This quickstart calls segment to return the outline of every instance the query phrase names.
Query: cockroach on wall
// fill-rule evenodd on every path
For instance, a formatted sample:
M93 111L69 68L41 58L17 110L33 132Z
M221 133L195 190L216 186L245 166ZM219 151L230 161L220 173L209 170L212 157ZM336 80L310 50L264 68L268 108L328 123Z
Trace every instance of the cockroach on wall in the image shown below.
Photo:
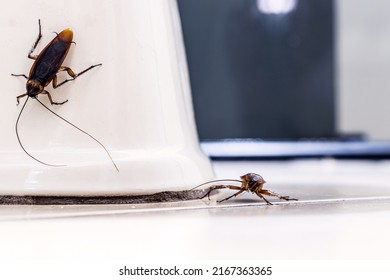
M264 196L278 197L279 199L288 201L293 200L298 200L287 196L283 196L268 190L262 188L266 182L261 175L253 173L247 173L246 175L240 176L241 180L231 179L224 179L209 181L205 183L199 185L192 189L193 190L207 184L218 182L228 181L237 182L241 183L241 186L229 185L219 185L211 186L207 192L199 199L203 199L207 196L210 200L210 194L214 191L220 189L227 189L236 190L237 192L230 196L216 202L222 202L237 196L242 193L246 191L247 192L253 193L264 200L269 206L273 204L267 199Z
M74 80L91 69L102 65L101 63L93 65L76 74L71 68L62 65L66 57L73 42L73 33L71 29L66 29L56 34L56 37L37 55L32 55L42 37L40 20L38 20L39 28L39 33L36 40L28 54L28 58L34 60L28 76L24 74L10 74L13 76L20 76L27 79L26 88L26 93L17 96L17 105L19 105L19 99L27 96L27 97L18 116L15 126L16 134L19 144L25 153L36 161L45 165L52 166L65 166L63 165L55 165L46 163L32 156L23 146L18 133L18 126L20 118L29 98L32 98L36 100L49 111L67 123L88 136L100 145L106 152L117 171L119 172L119 170L108 151L103 144L91 135L73 124L50 109L38 99L38 95L46 95L52 105L61 105L67 102L68 100L61 102L54 102L50 93L45 89L51 82L54 89ZM57 78L57 74L62 71L66 71L70 78L58 83Z

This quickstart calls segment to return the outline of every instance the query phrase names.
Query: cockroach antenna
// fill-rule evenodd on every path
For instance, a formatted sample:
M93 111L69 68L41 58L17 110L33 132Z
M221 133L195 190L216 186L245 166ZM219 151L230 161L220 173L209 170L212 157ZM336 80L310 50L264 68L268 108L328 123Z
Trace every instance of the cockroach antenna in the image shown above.
M202 186L217 182L237 182L241 183L243 182L242 180L232 179L216 179L218 180L213 180L205 182L194 187L195 188L190 189L190 191L194 190Z
M108 155L116 170L119 172L119 170L117 166L113 160L110 154L104 145L98 140L90 134L84 130L78 127L61 116L59 115L49 108L44 104L37 98L35 98L42 106L57 117L91 138L101 146L107 154ZM21 147L26 154L36 161L40 163L48 166L57 167L63 167L67 165L59 165L49 164L42 161L31 155L24 147L21 141L18 130L18 126L20 118L25 107L29 99L29 97L27 97L18 116L15 126L15 129L18 141Z
M116 170L119 172L119 170L117 166L111 156L109 152L103 144L98 140L90 134L84 130L78 127L61 116L56 113L44 104L37 98L35 99L45 108L53 114L62 120L78 130L88 136L101 146L104 150L110 159Z
M46 163L38 159L33 156L28 152L27 151L24 147L20 139L19 133L18 130L18 124L22 113L29 99L27 96L26 100L23 105L17 118L17 120L15 124L15 129L17 138L20 145L24 152L33 159L38 162L45 165L55 167L63 167L67 165L55 165Z

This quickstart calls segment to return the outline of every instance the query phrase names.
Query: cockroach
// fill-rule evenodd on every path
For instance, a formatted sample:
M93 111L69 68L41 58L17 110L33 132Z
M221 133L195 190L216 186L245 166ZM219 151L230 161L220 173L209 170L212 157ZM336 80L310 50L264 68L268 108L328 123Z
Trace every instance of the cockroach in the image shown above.
M247 192L253 193L264 200L268 205L273 205L270 201L263 196L267 196L278 197L279 199L288 201L293 200L298 200L287 196L283 196L268 190L262 188L266 182L261 175L253 173L247 173L246 175L240 176L241 180L231 179L224 179L209 181L205 183L199 185L192 189L193 190L207 184L217 182L228 181L237 182L241 183L241 186L229 185L215 185L210 187L206 194L199 198L202 199L207 196L210 200L210 194L214 191L220 189L226 189L237 190L237 192L230 196L221 200L217 201L219 203L227 200L237 196L242 193L246 191Z
M62 65L66 57L73 42L73 31L70 29L66 29L56 34L56 37L50 41L44 49L37 55L32 55L42 37L40 18L38 21L39 27L39 34L28 54L28 58L34 60L28 76L24 74L10 74L13 76L27 78L26 87L26 93L17 96L17 105L19 105L19 99L23 97L27 96L26 100L23 105L16 121L15 128L17 138L21 147L26 154L36 161L44 165L57 167L66 165L57 165L45 163L31 155L24 147L20 139L18 131L18 125L20 118L29 98L35 99L44 107L53 114L89 137L99 144L106 152L117 171L119 172L119 170L108 151L103 144L94 137L62 117L46 106L38 99L38 95L43 94L47 96L52 106L53 105L61 105L67 102L68 100L61 102L54 102L50 93L45 89L51 82L54 89L74 80L91 69L102 65L101 63L93 65L76 74L71 68ZM57 80L57 74L62 71L66 71L70 78L58 83Z

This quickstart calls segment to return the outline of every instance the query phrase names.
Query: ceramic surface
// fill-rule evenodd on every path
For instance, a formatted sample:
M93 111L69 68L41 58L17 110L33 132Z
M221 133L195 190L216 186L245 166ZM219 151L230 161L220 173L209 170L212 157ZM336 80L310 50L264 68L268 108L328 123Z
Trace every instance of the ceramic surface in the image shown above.
M50 194L57 195L146 193L168 189L182 189L212 178L213 174L209 161L200 150L194 121L186 62L176 1L158 0L111 1L107 0L99 1L98 5L93 1L28 1L16 0L3 7L0 12L0 30L6 40L0 40L0 50L4 55L0 72L3 96L0 106L0 167L0 194ZM16 106L16 96L25 93L25 79L21 77L11 77L10 73L27 74L34 62L26 57L38 34L38 19L41 19L43 37L37 48L36 54L61 30L71 28L74 33L73 44L64 64L72 68L76 73L96 63L104 64L59 88L46 87L56 102L70 100L62 106L51 106L46 96L38 97L57 113L89 133L103 143L110 152L120 171L116 171L106 153L97 143L53 115L31 98L24 111L19 124L20 137L25 147L34 157L51 164L65 164L65 167L53 167L42 165L26 155L18 144L15 134L15 122L22 106ZM59 82L68 77L66 73L59 73Z

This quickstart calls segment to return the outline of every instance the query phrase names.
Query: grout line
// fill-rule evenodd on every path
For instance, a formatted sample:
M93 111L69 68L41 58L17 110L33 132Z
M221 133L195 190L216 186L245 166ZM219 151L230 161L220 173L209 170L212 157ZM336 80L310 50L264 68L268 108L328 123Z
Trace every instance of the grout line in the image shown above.
M328 203L335 204L341 202L366 201L390 200L390 196L376 196L374 197L341 198L329 199L305 200L290 202L285 201L273 202L274 206L269 206L264 202L260 202L225 204L216 204L216 200L211 200L209 204L203 202L203 205L174 206L150 208L134 207L134 205L129 205L130 208L125 209L83 210L71 213L62 211L58 213L46 213L38 214L31 213L16 215L3 216L0 220L3 221L13 221L23 219L43 219L66 218L98 216L111 215L119 215L135 213L153 213L189 210L200 210L225 209L251 207L274 207L278 205L289 205L293 206L302 205L324 204ZM92 207L98 207L107 205L93 205ZM90 206L85 205L81 208L91 208ZM67 210L66 207L61 206L61 210ZM110 205L111 209L114 205ZM122 203L120 206L124 206Z

